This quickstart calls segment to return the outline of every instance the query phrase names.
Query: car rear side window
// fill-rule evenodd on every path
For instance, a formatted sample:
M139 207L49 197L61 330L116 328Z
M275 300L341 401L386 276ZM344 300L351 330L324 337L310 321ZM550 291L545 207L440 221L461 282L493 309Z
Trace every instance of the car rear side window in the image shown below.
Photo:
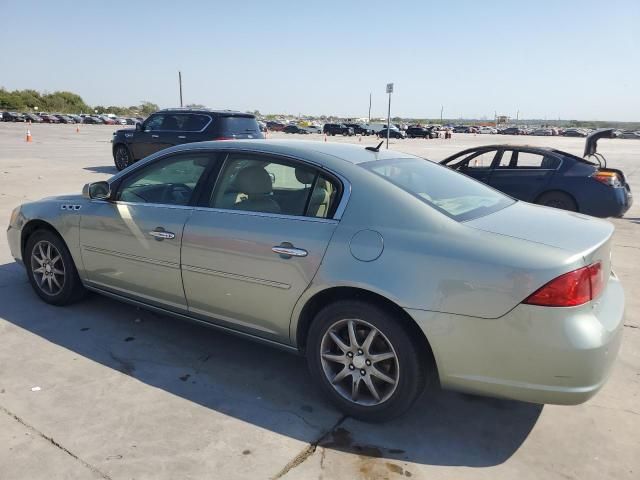
M217 119L220 125L220 130L224 133L238 134L253 133L258 133L260 132L258 124L254 117L232 116L224 116Z
M504 208L514 203L513 199L479 182L445 167L433 163L427 160L417 159L397 159L391 160L367 162L360 165L387 180L403 190L413 195L442 213L458 221L465 221L484 216Z
M536 153L523 151L517 151L517 168L525 168L530 169L534 168L543 169L553 169L557 168L559 164L559 160L556 158L548 155L544 155Z
M312 167L292 163L269 156L254 154L233 154L228 157L209 201L208 207L243 211L323 218L330 218L339 196L339 189L337 183Z

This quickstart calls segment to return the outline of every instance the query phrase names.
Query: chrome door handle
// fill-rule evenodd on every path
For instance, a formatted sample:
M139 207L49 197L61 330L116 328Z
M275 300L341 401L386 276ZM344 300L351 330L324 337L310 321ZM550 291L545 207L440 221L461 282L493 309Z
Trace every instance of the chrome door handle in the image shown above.
M165 239L174 239L176 235L172 232L165 231L162 227L159 227L154 230L147 233L156 239L156 240L161 241Z
M151 135L151 138L157 138L160 136L156 135Z
M182 139L186 139L186 136L184 135L180 135L176 138Z
M299 257L305 257L309 254L306 250L298 248L291 246L282 245L278 246L271 247L273 252L279 254L282 258Z

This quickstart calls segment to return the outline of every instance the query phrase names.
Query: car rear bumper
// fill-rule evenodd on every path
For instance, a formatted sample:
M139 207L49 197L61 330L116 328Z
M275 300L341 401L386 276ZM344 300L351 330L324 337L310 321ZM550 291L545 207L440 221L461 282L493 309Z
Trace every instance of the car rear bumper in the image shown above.
M501 318L487 319L415 310L407 310L424 332L432 347L442 388L536 403L565 404L579 404L591 398L605 383L620 346L623 328L624 306L624 294L619 280L612 275L604 292L597 300L578 307L564 308L552 308L520 304Z

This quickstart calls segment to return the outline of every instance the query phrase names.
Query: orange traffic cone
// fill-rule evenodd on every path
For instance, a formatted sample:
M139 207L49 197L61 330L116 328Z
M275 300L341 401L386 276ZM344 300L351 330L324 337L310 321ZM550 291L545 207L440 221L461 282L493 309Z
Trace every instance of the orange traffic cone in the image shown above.
M76 125L76 133L80 133L80 130L79 125Z
M32 135L29 129L28 128L26 135L26 142L32 142Z
M327 136L325 133L324 138L324 142L327 142Z
M362 136L359 136L359 142L363 141L362 140Z

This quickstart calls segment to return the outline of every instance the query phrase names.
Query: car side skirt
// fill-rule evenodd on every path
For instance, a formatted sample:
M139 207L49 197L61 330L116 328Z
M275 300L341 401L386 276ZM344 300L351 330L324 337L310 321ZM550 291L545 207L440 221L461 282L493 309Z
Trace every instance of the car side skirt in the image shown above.
M176 312L159 307L121 295L95 287L91 285L85 284L84 286L89 290L113 299L120 301L160 314L177 318L216 329L224 332L230 334L275 347L291 353L301 353L296 347L264 338L248 333L230 328L214 323L196 318L189 315Z

